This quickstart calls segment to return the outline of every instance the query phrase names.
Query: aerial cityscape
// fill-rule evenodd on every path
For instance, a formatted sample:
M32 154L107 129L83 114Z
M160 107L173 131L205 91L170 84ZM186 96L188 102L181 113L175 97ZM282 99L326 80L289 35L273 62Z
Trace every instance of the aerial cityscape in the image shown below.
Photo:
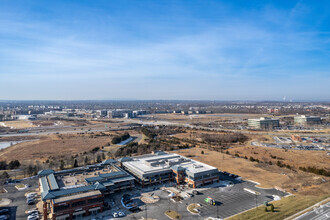
M26 219L31 220L107 220L114 219L165 220L169 219L236 220L254 219L259 220L330 220L330 18L328 1L274 1L242 1L181 0L157 1L146 0L94 1L42 1L2 0L0 4L0 112L0 220Z

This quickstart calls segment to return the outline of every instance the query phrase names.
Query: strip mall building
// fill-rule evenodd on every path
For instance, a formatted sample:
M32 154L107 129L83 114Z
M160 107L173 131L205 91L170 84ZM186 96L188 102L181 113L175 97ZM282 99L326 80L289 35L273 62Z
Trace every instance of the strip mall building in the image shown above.
M124 189L130 189L134 187L134 178L115 164L118 161L108 160L101 164L85 167L78 169L56 172L53 170L43 170L38 173L39 179L39 184L43 206L43 219L64 220L78 219L82 217L92 215L103 211L104 207L104 196L111 194Z

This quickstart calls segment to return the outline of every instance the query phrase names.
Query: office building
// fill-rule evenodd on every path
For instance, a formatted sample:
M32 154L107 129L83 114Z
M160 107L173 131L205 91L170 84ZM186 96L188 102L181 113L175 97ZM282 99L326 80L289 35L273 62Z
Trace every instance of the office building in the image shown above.
M170 154L163 152L156 152L155 154L145 155L137 157L129 157L121 158L119 161L124 169L135 177L136 179L143 187L147 185L160 183L168 181L174 181L178 184L188 184L188 186L194 188L199 187L219 181L219 172L217 168L208 165L176 154Z
M317 116L311 116L301 115L299 116L295 116L294 119L294 124L297 125L301 125L299 126L304 125L302 126L311 125L318 125L322 123L321 117Z
M279 127L279 119L268 118L266 117L262 117L259 119L248 119L248 125L250 128L257 129L265 129L265 130L269 129L273 129Z

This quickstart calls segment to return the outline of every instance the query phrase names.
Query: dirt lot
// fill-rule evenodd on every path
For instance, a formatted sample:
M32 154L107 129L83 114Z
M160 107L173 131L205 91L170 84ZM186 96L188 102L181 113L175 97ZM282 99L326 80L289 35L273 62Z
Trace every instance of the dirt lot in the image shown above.
M286 168L281 168L275 165L260 164L241 158L236 158L230 155L218 152L210 151L206 149L196 148L186 149L175 152L187 156L188 156L194 159L216 167L221 170L236 174L241 176L245 179L253 180L259 182L261 187L267 188L277 186L285 189L291 192L295 189L302 194L312 194L326 192L327 189L322 188L322 186L325 182L329 182L330 178L299 171L295 172ZM204 154L200 154L203 149Z

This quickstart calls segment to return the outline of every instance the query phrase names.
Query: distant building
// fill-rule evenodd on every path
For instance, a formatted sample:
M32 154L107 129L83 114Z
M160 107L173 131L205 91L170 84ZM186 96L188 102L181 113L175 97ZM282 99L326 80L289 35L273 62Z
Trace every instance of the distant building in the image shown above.
M268 118L266 117L262 117L259 119L248 119L248 125L250 128L259 129L273 129L277 127L279 127L279 119Z
M279 109L275 108L269 108L271 109L267 109L268 113L272 114L275 113L279 113Z
M129 118L133 117L133 112L132 110L120 109L118 110L114 110L108 111L108 117L111 118L121 118L126 117L124 118Z
M311 116L302 115L298 116L295 116L294 119L294 124L297 125L317 125L322 123L321 117L317 116Z
M134 110L133 113L133 115L138 116L139 115L143 115L150 114L150 112L145 110Z

